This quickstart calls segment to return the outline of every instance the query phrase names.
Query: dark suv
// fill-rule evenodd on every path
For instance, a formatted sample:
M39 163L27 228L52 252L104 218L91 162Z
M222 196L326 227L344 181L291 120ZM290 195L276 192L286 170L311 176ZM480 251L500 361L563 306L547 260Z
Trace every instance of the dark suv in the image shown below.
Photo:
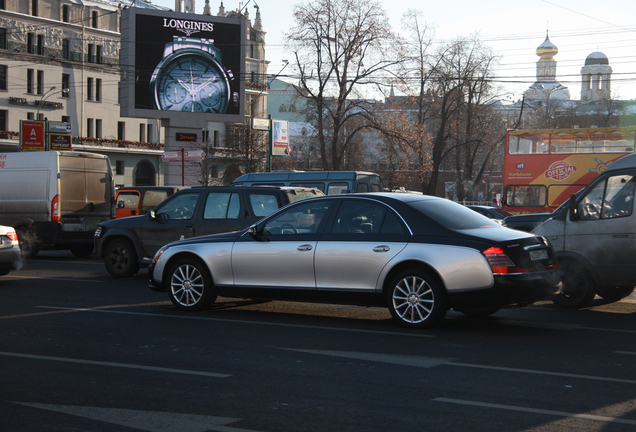
M300 187L280 187L258 186L253 187L230 186L226 187L195 187L181 190L171 196L144 215L110 220L99 224L94 235L95 249L99 256L103 258L108 272L115 278L129 277L137 273L140 267L148 267L143 258L151 258L160 247L175 240L206 235L240 230L251 225L284 205L307 198L325 195L320 190Z

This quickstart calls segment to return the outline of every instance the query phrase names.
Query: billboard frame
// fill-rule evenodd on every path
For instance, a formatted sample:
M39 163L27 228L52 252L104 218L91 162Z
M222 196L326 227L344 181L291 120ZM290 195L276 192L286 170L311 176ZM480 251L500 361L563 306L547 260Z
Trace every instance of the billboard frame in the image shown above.
M166 11L135 8L128 8L122 11L121 23L120 82L120 116L125 117L148 118L159 119L175 125L196 127L204 122L219 122L240 123L244 122L245 105L245 90L247 22L244 17L224 17L189 14ZM189 50L209 55L220 54L221 59L230 59L227 69L231 85L229 105L225 113L189 111L176 111L165 109L156 109L156 99L151 93L150 83L153 78L153 72L162 68L163 60L170 52L169 45L181 46L190 44ZM186 83L185 93L193 92L200 86ZM144 56L151 59L150 64L138 64L138 59ZM197 48L192 47L192 40L198 40ZM153 31L144 31L146 26L152 26ZM194 93L185 94L194 100ZM219 46L215 46L213 41L220 42ZM177 39L185 42L177 44Z

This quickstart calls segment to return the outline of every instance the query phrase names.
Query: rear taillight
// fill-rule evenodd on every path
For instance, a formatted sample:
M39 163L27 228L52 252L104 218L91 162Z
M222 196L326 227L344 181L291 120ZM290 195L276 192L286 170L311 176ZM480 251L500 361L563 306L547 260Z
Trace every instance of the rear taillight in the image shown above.
M517 266L515 264L504 252L500 247L490 247L482 252L491 266L492 274L504 274L525 273L530 271L529 269L525 269Z
M16 232L14 231L10 231L6 233L6 236L13 241L18 241L18 237Z
M55 195L51 203L51 220L54 222L59 222L60 218L59 214L58 199L59 195Z

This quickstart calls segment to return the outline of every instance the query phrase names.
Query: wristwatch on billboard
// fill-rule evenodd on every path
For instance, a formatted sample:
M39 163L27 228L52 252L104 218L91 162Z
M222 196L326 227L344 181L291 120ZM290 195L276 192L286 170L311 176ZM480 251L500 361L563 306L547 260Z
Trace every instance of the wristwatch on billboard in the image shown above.
M162 60L157 64L150 81L150 89L155 109L164 110L193 112L226 113L230 104L231 91L229 82L234 79L232 72L222 66L221 51L213 45L214 39L205 39L182 36L173 36L173 41L166 44ZM234 103L238 97L236 93L232 98Z

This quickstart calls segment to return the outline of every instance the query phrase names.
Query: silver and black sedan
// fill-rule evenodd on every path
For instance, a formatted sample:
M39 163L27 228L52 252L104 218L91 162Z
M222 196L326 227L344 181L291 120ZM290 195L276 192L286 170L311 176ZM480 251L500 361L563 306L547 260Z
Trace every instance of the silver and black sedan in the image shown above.
M488 218L450 200L424 195L396 193L342 195L308 199L288 205L248 228L241 231L173 242L161 248L154 257L149 269L151 289L165 291L174 305L182 310L200 310L210 307L217 297L272 299L375 305L387 307L395 320L405 327L428 328L439 322L451 307L468 315L489 315L504 307L527 305L553 296L559 281L556 269L558 265L553 249L544 237L502 227Z

